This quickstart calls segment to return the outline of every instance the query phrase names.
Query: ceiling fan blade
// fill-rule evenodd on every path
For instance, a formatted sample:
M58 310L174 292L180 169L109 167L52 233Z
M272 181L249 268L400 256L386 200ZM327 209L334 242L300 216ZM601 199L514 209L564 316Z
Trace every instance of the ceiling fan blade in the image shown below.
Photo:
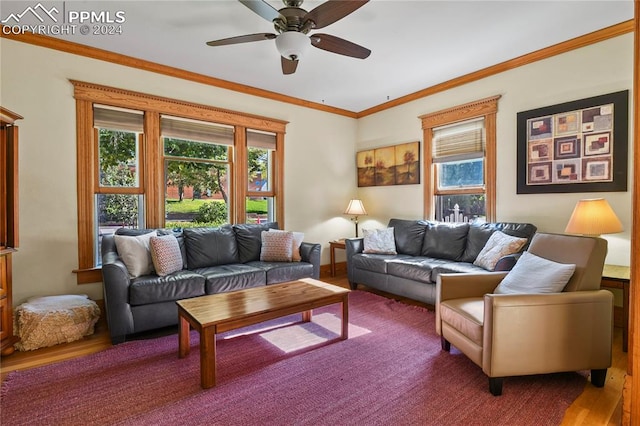
M238 0L243 4L257 14L272 23L277 17L286 21L279 11L274 8L263 0Z
M338 37L326 34L314 34L310 36L312 45L315 47L334 53L361 59L365 59L370 55L371 51L368 49L356 44Z
M205 43L209 46L219 46L235 44L250 42L267 40L276 39L276 34L268 33L258 33L256 34L252 34L240 36L233 37L212 41Z
M315 23L311 28L319 29L327 26L339 20L353 12L368 2L370 0L328 0L328 1L318 6L305 15L304 20L307 21L309 20Z
M281 56L281 62L283 74L287 75L295 73L299 60L290 60L285 58Z

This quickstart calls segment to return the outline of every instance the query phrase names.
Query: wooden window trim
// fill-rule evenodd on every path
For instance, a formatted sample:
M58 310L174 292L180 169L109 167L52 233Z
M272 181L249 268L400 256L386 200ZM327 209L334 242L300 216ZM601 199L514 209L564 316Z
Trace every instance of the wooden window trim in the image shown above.
M484 192L486 196L486 213L488 221L496 221L496 116L498 108L498 101L502 95L498 95L420 116L422 124L424 145L423 154L424 171L423 176L424 192L423 196L424 204L423 218L432 220L434 216L434 197L436 193L441 194L455 193L456 190L437 191L437 179L434 172L432 151L433 139L433 129L444 125L483 117L485 129L485 181ZM470 193L478 188L457 190L459 192Z
M164 223L164 154L160 133L160 115L164 114L235 126L235 158L230 158L229 164L232 169L233 177L229 190L233 196L233 201L230 205L230 222L235 223L245 222L248 173L247 168L240 165L246 164L246 129L266 131L276 133L276 154L274 158L274 190L268 195L276 198L276 219L284 228L284 136L288 122L281 120L199 104L74 80L70 80L74 88L74 97L76 101L77 169L78 249L78 268L74 270L78 284L101 282L101 269L94 267L94 194L99 193L141 193L145 195L145 226L151 228L161 227ZM93 104L127 108L144 112L144 133L140 142L140 165L139 188L100 188L96 177L97 163L97 136L93 124Z

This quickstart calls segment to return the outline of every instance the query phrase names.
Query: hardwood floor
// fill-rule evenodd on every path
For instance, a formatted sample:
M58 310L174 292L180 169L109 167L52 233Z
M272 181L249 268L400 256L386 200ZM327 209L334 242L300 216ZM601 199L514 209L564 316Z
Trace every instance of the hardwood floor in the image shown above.
M622 352L622 329L616 328L614 333L613 352L613 365L608 371L607 381L604 388L596 388L587 382L583 392L566 411L562 425L620 425L622 417L622 389L626 373L627 363L627 353ZM79 341L27 352L17 352L0 360L0 376L3 381L11 371L28 369L86 355L104 350L112 346L109 337L106 323L102 317L94 334ZM346 287L348 283L345 274L335 277L321 277L323 281ZM387 294L370 289L371 292L393 298L412 305L426 306L419 302Z

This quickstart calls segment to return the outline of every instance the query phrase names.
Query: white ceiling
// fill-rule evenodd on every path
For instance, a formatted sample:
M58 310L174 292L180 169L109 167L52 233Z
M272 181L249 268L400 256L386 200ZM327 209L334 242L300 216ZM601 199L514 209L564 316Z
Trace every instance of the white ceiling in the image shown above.
M218 47L205 46L206 41L260 32L274 32L271 24L235 0L192 1L41 1L45 6L58 4L66 10L126 12L121 35L71 35L58 37L75 42L230 81L356 112L472 72L633 18L633 0L575 1L435 1L373 0L342 20L318 31L343 38L371 49L372 55L363 61L313 48L302 58L295 74L283 75L274 40ZM18 13L38 1L1 1L0 13L4 20L10 12ZM308 11L324 2L307 0L301 7ZM285 6L280 1L268 0L277 10Z

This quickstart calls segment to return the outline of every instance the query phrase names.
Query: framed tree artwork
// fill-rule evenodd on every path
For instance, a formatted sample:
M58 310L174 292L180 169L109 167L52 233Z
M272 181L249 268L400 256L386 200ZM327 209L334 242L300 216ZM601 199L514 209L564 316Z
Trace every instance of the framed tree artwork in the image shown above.
M358 187L416 184L420 184L420 163L419 142L410 142L391 146L362 151L356 154L357 175Z
M517 113L517 194L550 193L627 191L628 141L628 90Z

